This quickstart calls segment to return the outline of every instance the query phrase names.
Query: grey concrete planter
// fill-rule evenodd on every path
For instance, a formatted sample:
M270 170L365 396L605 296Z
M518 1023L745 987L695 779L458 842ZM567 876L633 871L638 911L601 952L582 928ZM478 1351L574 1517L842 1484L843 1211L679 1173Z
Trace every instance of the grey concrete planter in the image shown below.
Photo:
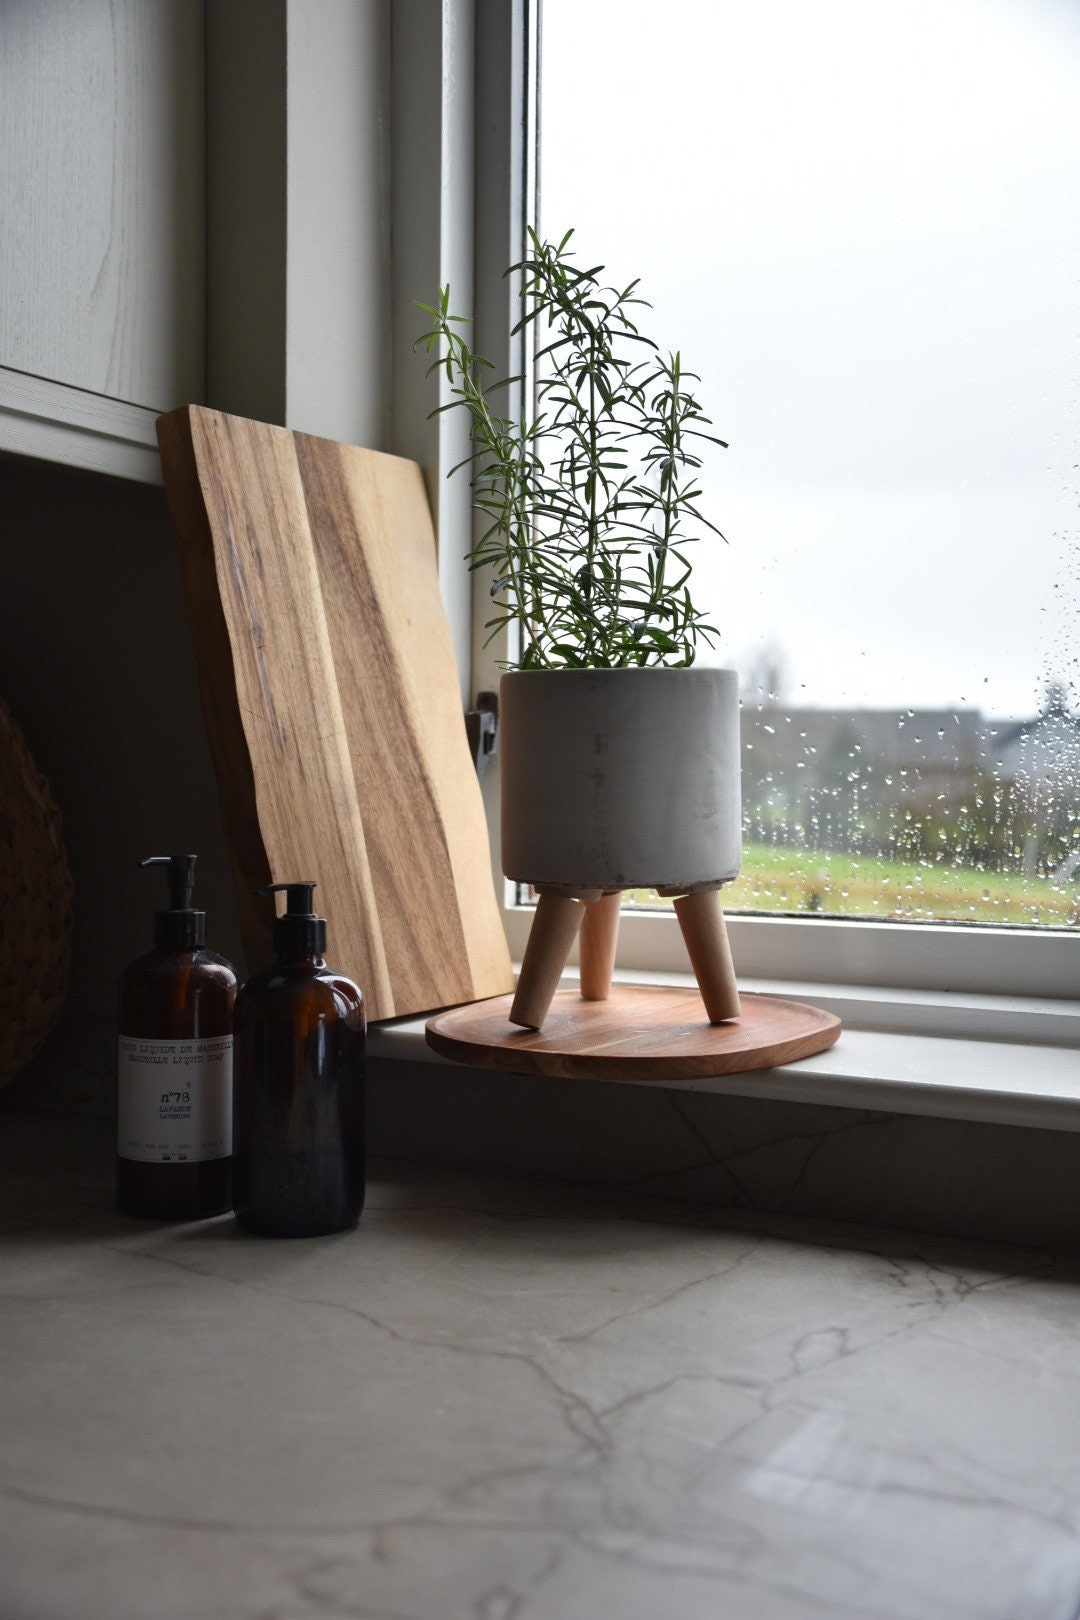
M732 670L696 668L513 672L501 682L499 747L502 795L502 857L504 873L511 879L566 891L659 888L686 893L728 880L738 874L741 857L740 751L737 674Z

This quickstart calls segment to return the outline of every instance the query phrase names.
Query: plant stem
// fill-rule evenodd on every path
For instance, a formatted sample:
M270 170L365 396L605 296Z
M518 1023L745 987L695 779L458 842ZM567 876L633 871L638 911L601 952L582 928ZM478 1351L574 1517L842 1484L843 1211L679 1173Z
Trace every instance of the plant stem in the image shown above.
M530 254L512 270L521 273L522 314L515 331L535 331L538 376L536 415L512 421L491 408L491 397L502 384L483 384L488 362L471 351L450 309L448 287L426 311L431 323L421 340L451 383L450 408L464 407L471 415L473 500L491 521L470 555L470 566L494 568L492 595L499 603L489 630L515 620L522 638L521 661L527 668L598 667L692 662L698 642L716 636L688 595L686 546L714 527L698 512L691 470L701 466L686 442L710 425L684 384L679 352L657 364L657 347L635 325L636 281L620 290L601 286L595 269L579 270L566 250L568 237L553 245L530 232Z

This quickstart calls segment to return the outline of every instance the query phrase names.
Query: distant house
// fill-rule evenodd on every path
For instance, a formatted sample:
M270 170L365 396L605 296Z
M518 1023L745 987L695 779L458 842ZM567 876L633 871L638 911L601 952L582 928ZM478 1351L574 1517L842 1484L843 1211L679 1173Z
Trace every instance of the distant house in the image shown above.
M796 771L819 783L841 770L853 770L862 776L897 771L927 787L942 787L976 773L1033 787L1052 780L1059 789L1070 785L1080 800L1080 714L1070 713L1062 698L1052 694L1043 713L1023 722L986 720L978 710L831 710L770 705L743 709L744 770L755 777L771 773L775 781Z
M744 773L761 780L769 776L781 791L785 782L792 791L811 781L821 788L857 776L865 792L873 778L898 777L926 788L946 785L959 773L967 775L987 766L986 726L977 710L832 710L770 706L742 710Z
M1059 695L1051 694L1046 710L1037 717L999 732L996 739L995 753L1001 763L1000 774L1034 789L1044 785L1065 788L1071 785L1074 795L1080 800L1080 715L1070 713Z
M976 710L829 710L769 705L742 710L743 792L749 835L780 842L804 842L825 848L854 849L879 847L889 834L896 806L910 807L913 813L954 794L959 783L969 783L986 767L984 723Z
M1025 869L1060 859L1073 843L1072 829L1080 807L1080 717L1069 712L1063 696L1051 694L1043 713L1026 722L988 720L977 710L826 710L769 704L742 710L743 795L748 835L768 841L847 850L926 849L928 836L991 859L1009 847L1021 853ZM962 843L952 843L962 820L966 828Z

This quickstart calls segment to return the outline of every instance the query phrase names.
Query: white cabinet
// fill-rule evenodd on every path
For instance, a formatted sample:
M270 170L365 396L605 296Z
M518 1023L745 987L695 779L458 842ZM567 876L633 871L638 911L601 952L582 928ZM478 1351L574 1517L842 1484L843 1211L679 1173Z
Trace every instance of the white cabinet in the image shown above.
M203 0L0 0L0 449L151 481L159 478L153 422L159 411L203 398L205 331L205 124Z

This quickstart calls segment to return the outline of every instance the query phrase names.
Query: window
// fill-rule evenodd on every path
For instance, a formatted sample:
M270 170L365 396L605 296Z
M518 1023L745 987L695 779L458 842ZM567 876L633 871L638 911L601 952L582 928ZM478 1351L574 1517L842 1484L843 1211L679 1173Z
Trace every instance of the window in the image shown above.
M744 687L747 872L737 902L773 913L732 919L739 967L752 974L1068 995L1080 984L1080 732L1076 618L1076 328L1073 314L1080 233L1072 201L1080 178L1080 117L1072 91L1080 58L1080 18L1059 5L925 4L896 15L856 5L625 5L614 27L610 8L583 0L544 0L539 37L540 225L557 234L573 223L588 261L607 260L617 280L641 273L654 329L701 371L712 417L734 447L707 469L713 509L732 541L698 565ZM627 966L679 966L679 947L665 916L626 915L623 930ZM602 64L602 94L582 64Z

